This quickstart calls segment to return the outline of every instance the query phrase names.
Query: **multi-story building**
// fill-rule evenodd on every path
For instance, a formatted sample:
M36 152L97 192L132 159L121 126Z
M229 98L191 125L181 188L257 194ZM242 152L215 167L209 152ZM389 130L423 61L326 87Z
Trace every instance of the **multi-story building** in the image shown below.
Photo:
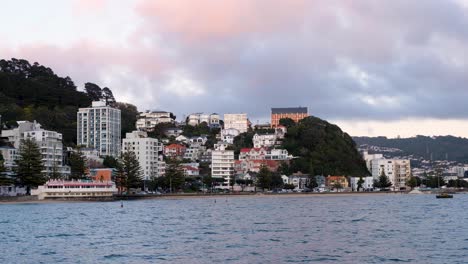
M200 124L205 123L210 127L212 128L216 128L220 127L220 118L219 114L215 113L211 114L197 113L193 113L188 116L187 121L187 125L195 126Z
M162 161L162 157L163 145L155 138L149 138L146 132L142 131L134 131L130 133L126 133L126 137L123 139L122 150L123 153L128 152L133 152L136 156L142 170L143 180L149 180L155 177L160 177L159 162Z
M248 131L249 125L249 121L246 113L242 113L240 114L224 114L224 129L235 129L239 131L240 133L244 133Z
M256 133L253 137L252 141L253 141L254 148L268 147L272 147L276 145L277 139L277 138L276 134L258 134Z
M163 123L174 123L175 121L175 117L172 112L160 111L147 111L139 114L139 116L136 122L136 128L139 130L148 131L152 131L156 125Z
M271 126L276 128L279 124L280 119L285 118L290 118L296 122L296 123L305 118L309 116L307 107L297 107L293 108L272 108L271 111Z
M223 178L224 182L216 188L228 189L230 185L232 179L235 173L234 168L234 150L229 150L222 149L218 150L212 150L212 159L211 163L212 177L215 178Z
M15 150L9 149L3 152L8 155L7 169L11 170L14 163L10 162L12 158L16 159L19 150L21 145L21 141L29 138L37 144L41 152L44 169L43 173L48 176L54 171L65 176L70 174L70 169L68 166L64 166L63 161L63 153L62 134L54 131L44 130L38 122L18 121L18 127L14 129L2 131L2 137L6 138L13 146Z
M80 108L77 114L77 144L88 148L91 147L97 149L100 156L110 156L117 157L120 155L121 147L121 110L107 106L105 102L98 101L96 102L92 102L92 107L84 108Z
M371 173L373 178L377 179L384 173L388 177L392 184L392 188L395 190L399 190L406 187L407 182L411 176L411 171L410 160L394 159L386 159L380 154L369 154L366 151L362 153L365 160L368 168Z

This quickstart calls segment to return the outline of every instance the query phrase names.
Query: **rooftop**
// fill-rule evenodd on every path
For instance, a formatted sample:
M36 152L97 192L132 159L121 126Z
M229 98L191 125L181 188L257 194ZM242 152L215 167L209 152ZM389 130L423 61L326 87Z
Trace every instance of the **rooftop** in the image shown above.
M307 107L293 107L291 108L272 108L271 110L272 114L279 114L296 113L303 113L307 114L308 112L308 111Z

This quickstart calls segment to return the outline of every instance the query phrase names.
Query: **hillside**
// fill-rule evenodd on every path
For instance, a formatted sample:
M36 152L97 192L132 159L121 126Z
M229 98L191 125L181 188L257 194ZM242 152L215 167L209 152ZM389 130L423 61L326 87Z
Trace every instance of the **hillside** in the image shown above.
M353 138L358 145L367 145L391 148L397 148L402 150L404 152L399 154L414 155L422 157L426 159L430 159L432 154L432 160L444 160L447 158L451 161L463 162L468 163L468 139L459 137L449 136L428 137L426 136L418 136L411 138L395 138L391 139L384 137L355 137Z
M76 115L78 108L90 106L93 99L113 99L112 91L108 88L103 88L91 83L87 83L85 88L87 92L78 91L76 86L70 77L61 77L56 75L52 69L41 65L36 62L32 64L25 60L15 59L9 60L0 60L0 115L2 115L2 125L8 128L16 126L16 120L27 120L31 121L35 120L42 124L44 128L57 131L63 134L65 145L72 145L76 143ZM115 102L114 100L113 104L122 110L122 134L133 129L134 129L135 119L138 112L135 106L128 104Z
M363 176L369 174L364 161L356 149L356 145L352 138L346 133L341 130L338 126L331 124L324 120L310 116L293 125L288 128L288 132L282 146L297 158L293 160L290 170L295 171L300 171L310 173L316 175L332 175Z

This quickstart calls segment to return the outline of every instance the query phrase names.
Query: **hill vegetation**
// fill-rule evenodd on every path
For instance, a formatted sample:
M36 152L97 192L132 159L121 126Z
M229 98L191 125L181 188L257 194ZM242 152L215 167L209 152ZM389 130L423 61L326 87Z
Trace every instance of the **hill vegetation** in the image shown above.
M351 137L337 126L329 123L324 120L311 116L302 120L297 124L288 125L288 132L281 145L297 158L293 159L290 168L291 172L295 172L300 171L304 173L309 173L313 175L331 175L362 176L369 175L366 165L356 148L356 144Z
M136 107L130 104L116 102L110 89L106 87L101 89L97 84L89 83L85 84L85 92L78 91L76 86L70 77L61 77L55 74L52 69L41 65L36 62L32 64L26 60L18 59L12 59L10 60L0 60L0 114L2 117L1 123L7 128L15 127L18 120L27 120L31 121L35 120L42 124L45 129L57 131L63 134L65 145L73 145L76 141L76 115L78 108L90 106L93 100L106 100L110 104L122 110L122 134L127 132L133 130L138 112Z
M393 148L397 148L404 151L396 154L400 155L413 155L425 158L426 159L441 160L447 160L468 163L468 139L459 137L449 136L439 136L435 137L419 136L409 138L397 138L375 137L355 137L353 138L358 145L366 145Z

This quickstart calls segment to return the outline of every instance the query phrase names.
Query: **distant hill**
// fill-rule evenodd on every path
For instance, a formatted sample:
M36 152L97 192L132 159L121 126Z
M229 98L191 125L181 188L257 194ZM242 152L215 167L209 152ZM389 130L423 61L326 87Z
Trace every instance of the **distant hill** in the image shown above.
M86 107L91 105L92 100L100 99L113 100L113 95L109 88L102 88L92 83L86 83L86 92L79 91L70 77L61 77L56 75L51 68L43 66L36 62L31 65L27 60L17 59L0 60L0 115L2 115L2 124L8 128L15 127L18 120L27 120L31 121L35 120L42 124L45 129L54 130L63 134L65 145L72 145L76 143L76 114L79 107ZM122 111L122 134L134 129L136 116L138 112L136 107L132 105L123 103L119 103L114 101L111 102Z
M365 144L375 146L401 149L406 154L413 154L422 157L426 159L430 159L432 154L432 160L445 160L447 157L449 161L454 161L468 163L468 139L459 137L449 136L439 136L435 137L419 136L409 138L394 138L390 139L385 137L353 137L354 141L359 145Z

